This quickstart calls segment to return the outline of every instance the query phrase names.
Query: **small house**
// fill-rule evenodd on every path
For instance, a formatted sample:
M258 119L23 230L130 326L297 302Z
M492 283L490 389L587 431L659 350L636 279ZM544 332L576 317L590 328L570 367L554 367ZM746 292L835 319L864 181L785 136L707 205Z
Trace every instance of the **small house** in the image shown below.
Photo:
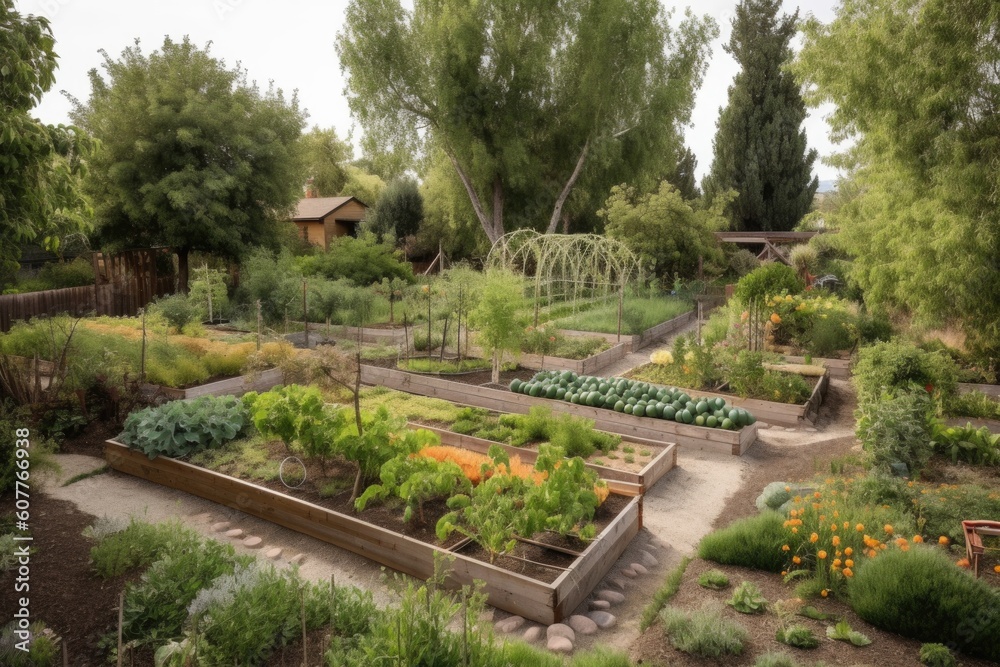
M359 223L364 220L369 206L354 197L307 197L299 201L292 222L297 226L300 237L312 244L327 248L331 239L342 236L357 236Z

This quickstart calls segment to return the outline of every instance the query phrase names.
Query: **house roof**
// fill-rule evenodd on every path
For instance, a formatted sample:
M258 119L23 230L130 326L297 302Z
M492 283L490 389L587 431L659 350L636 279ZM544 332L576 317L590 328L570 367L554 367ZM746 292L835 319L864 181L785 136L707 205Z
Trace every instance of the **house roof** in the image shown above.
M292 219L294 221L316 221L324 218L349 202L353 200L367 209L367 205L354 197L324 197L322 198L304 198L299 200L296 212Z

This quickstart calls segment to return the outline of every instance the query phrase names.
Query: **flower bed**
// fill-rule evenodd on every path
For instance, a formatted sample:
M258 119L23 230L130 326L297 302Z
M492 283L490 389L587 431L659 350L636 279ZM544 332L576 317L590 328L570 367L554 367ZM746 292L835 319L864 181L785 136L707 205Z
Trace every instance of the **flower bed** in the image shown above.
M614 333L585 331L566 329L559 329L560 333L567 336L600 336L611 342L625 344L625 354L637 351L678 330L695 320L696 316L695 311L690 311L660 323L635 335L618 335Z
M389 567L422 579L433 576L435 556L446 556L452 561L448 582L453 587L472 584L474 580L483 580L490 604L510 612L546 624L560 621L585 599L625 549L640 527L640 497L625 501L624 506L593 540L549 583L498 567L461 552L465 540L448 549L427 543L281 492L163 456L152 460L111 439L105 446L105 456L110 466L116 470L208 499L270 521L364 556Z
M369 385L380 385L397 390L502 412L527 413L533 405L549 405L553 411L585 417L594 421L596 428L630 438L638 438L663 443L673 442L682 447L741 455L756 441L757 427L753 424L734 431L707 428L646 417L640 417L587 406L521 395L509 391L458 383L439 378L428 377L366 365L362 365L362 382Z

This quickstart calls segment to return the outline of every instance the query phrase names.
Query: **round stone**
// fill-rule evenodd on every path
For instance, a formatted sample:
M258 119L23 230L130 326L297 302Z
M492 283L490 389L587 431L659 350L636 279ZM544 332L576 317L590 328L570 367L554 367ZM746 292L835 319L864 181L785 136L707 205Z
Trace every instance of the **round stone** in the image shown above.
M305 561L306 557L304 553L299 553L289 559L289 564L296 565L300 565Z
M212 532L220 532L230 529L231 523L227 521L223 521L215 523L211 527Z
M647 575L648 571L646 567L638 563L634 563L629 566L637 575Z
M637 575L637 573L632 566L622 570L621 574L626 577L630 578L635 578Z
M659 563L657 559L649 552L644 550L640 552L640 556L642 561L646 567L656 567Z
M234 539L243 537L244 531L241 529L235 528L237 529L231 529L225 532L226 536Z
M262 538L255 536L251 536L244 539L242 543L245 547L254 549L262 547Z
M612 578L609 580L609 584L617 588L624 590L626 586L624 579L618 578Z
M575 631L571 626L561 623L556 623L548 627L546 631L546 637L550 640L554 637L563 637L567 639L571 642L575 642Z
M616 624L616 617L608 612L602 611L593 611L588 614L589 618L594 621L599 628L604 629L612 627Z
M565 637L555 636L548 639L547 645L548 650L561 653L571 653L573 650L573 642Z
M498 621L495 625L495 629L499 632L506 634L509 634L514 632L521 628L525 624L525 619L520 616L511 616L511 617Z
M592 619L582 615L573 615L567 620L568 625L577 633L584 635L590 635L595 633L599 630L596 624Z
M282 549L279 547L273 547L275 548L268 549L265 553L265 557L272 560L276 560L280 557L282 553Z
M625 596L621 593L609 590L602 590L595 595L599 599L608 601L610 604L615 605L624 602Z
M541 626L534 625L526 630L523 636L524 641L529 643L533 643L537 641L542 637L543 631Z
M609 601L603 600L594 600L590 602L590 608L594 610L608 610L611 606Z

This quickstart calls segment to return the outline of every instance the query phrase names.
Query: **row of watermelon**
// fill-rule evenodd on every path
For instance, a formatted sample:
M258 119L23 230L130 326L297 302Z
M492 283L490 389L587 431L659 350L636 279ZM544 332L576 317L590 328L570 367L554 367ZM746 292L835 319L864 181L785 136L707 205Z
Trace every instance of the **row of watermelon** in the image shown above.
M756 421L753 415L744 409L732 407L721 397L693 398L681 389L659 386L636 380L578 375L570 371L541 371L527 381L513 380L510 385L510 391L531 396L567 401L576 404L608 409L632 415L671 420L681 423L714 428L737 430Z

